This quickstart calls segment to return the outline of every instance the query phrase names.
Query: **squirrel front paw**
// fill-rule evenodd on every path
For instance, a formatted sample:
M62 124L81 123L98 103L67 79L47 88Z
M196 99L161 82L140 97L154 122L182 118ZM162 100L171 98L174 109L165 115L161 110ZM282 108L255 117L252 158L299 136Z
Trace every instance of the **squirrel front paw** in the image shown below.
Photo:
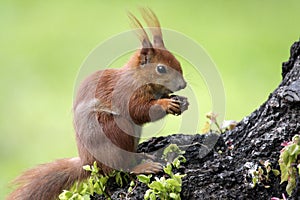
M160 105L167 114L179 115L181 114L180 101L176 99L168 98L162 98L164 99L159 99L157 103Z
M167 114L179 115L183 112L188 109L188 106L189 104L186 97L179 96L175 95L173 95L167 98L158 99L154 101L153 102L152 106L149 111L150 121L155 121L162 118L163 117Z
M171 94L170 99L173 99L179 102L181 113L182 113L187 110L190 104L189 103L186 97L176 95L172 95Z
M171 95L170 98L171 99L173 99L177 101L178 102L179 102L181 112L180 114L186 110L188 109L189 103L186 97L182 96L175 95Z
M186 97L175 95L171 95L170 98L167 98L159 99L158 102L166 112L168 114L179 115L183 112L188 109L189 103Z

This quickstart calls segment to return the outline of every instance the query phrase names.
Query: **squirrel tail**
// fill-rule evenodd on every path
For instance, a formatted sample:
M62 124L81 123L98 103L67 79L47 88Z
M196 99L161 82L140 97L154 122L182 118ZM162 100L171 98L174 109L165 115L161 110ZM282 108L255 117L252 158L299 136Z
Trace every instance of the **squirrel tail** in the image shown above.
M36 167L25 172L13 182L14 185L18 185L18 188L10 194L7 198L7 200L33 200L37 199L46 200L53 200L58 199L58 195L65 189L69 189L75 182L85 179L89 176L88 172L82 168L82 163L79 157L72 158L60 159L55 161L51 163L43 164Z

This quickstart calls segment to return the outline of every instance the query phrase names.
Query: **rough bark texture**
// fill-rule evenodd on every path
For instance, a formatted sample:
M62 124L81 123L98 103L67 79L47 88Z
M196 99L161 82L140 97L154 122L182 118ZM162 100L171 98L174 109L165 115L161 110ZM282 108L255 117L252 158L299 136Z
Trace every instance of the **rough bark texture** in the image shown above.
M179 134L166 137L153 138L139 145L139 151L152 152L165 146L170 143L175 143L187 147L185 156L187 161L179 171L188 175L183 180L183 185L181 195L182 199L269 199L272 197L282 197L282 193L286 193L285 191L286 183L280 184L280 176L276 177L270 172L270 181L263 184L259 184L253 188L251 187L252 179L249 173L250 168L256 165L261 166L260 161L270 160L273 169L279 169L278 161L280 152L282 148L281 143L285 141L290 141L295 134L300 134L300 40L292 45L289 60L282 65L282 82L269 97L267 101L251 114L238 123L236 128L221 135L220 136L214 133L203 135L185 135ZM113 199L124 199L128 186L122 188L109 188ZM142 184L138 184L138 186L129 197L129 199L142 199L147 187ZM297 183L297 187L289 199L300 199L300 194L299 177ZM100 197L94 197L94 199L103 199ZM220 149L222 153L217 153ZM157 152L157 157L161 154ZM264 187L269 184L269 188Z

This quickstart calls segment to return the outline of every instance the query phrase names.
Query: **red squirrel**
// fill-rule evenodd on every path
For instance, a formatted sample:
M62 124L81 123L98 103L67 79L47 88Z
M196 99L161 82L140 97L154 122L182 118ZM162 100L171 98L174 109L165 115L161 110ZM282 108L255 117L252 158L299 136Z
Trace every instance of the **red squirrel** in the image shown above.
M91 165L96 161L103 175L115 169L131 172L135 174L146 173L158 173L162 168L160 163L152 161L136 163L145 154L135 154L141 133L141 128L143 124L161 119L167 114L179 115L188 108L187 98L169 94L187 87L183 77L181 65L174 55L165 48L159 22L152 9L142 9L142 15L150 29L153 36L153 44L149 39L145 30L137 18L129 12L128 16L135 28L142 45L122 68L97 71L86 78L79 87L73 106L74 118L74 125L79 156L75 158L69 158L57 160L51 163L43 164L27 171L14 181L19 187L8 196L7 200L52 200L57 199L59 194L65 189L69 189L75 182L88 178L89 173L83 169L83 165Z

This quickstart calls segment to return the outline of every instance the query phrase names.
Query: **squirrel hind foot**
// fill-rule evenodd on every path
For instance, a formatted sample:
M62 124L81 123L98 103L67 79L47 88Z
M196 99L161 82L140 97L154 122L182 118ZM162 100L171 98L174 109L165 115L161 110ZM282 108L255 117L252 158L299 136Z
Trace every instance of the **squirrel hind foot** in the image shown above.
M148 162L142 163L136 166L132 169L131 173L136 175L143 174L155 174L162 171L163 170L163 166L162 164L158 162L153 162L152 161Z

